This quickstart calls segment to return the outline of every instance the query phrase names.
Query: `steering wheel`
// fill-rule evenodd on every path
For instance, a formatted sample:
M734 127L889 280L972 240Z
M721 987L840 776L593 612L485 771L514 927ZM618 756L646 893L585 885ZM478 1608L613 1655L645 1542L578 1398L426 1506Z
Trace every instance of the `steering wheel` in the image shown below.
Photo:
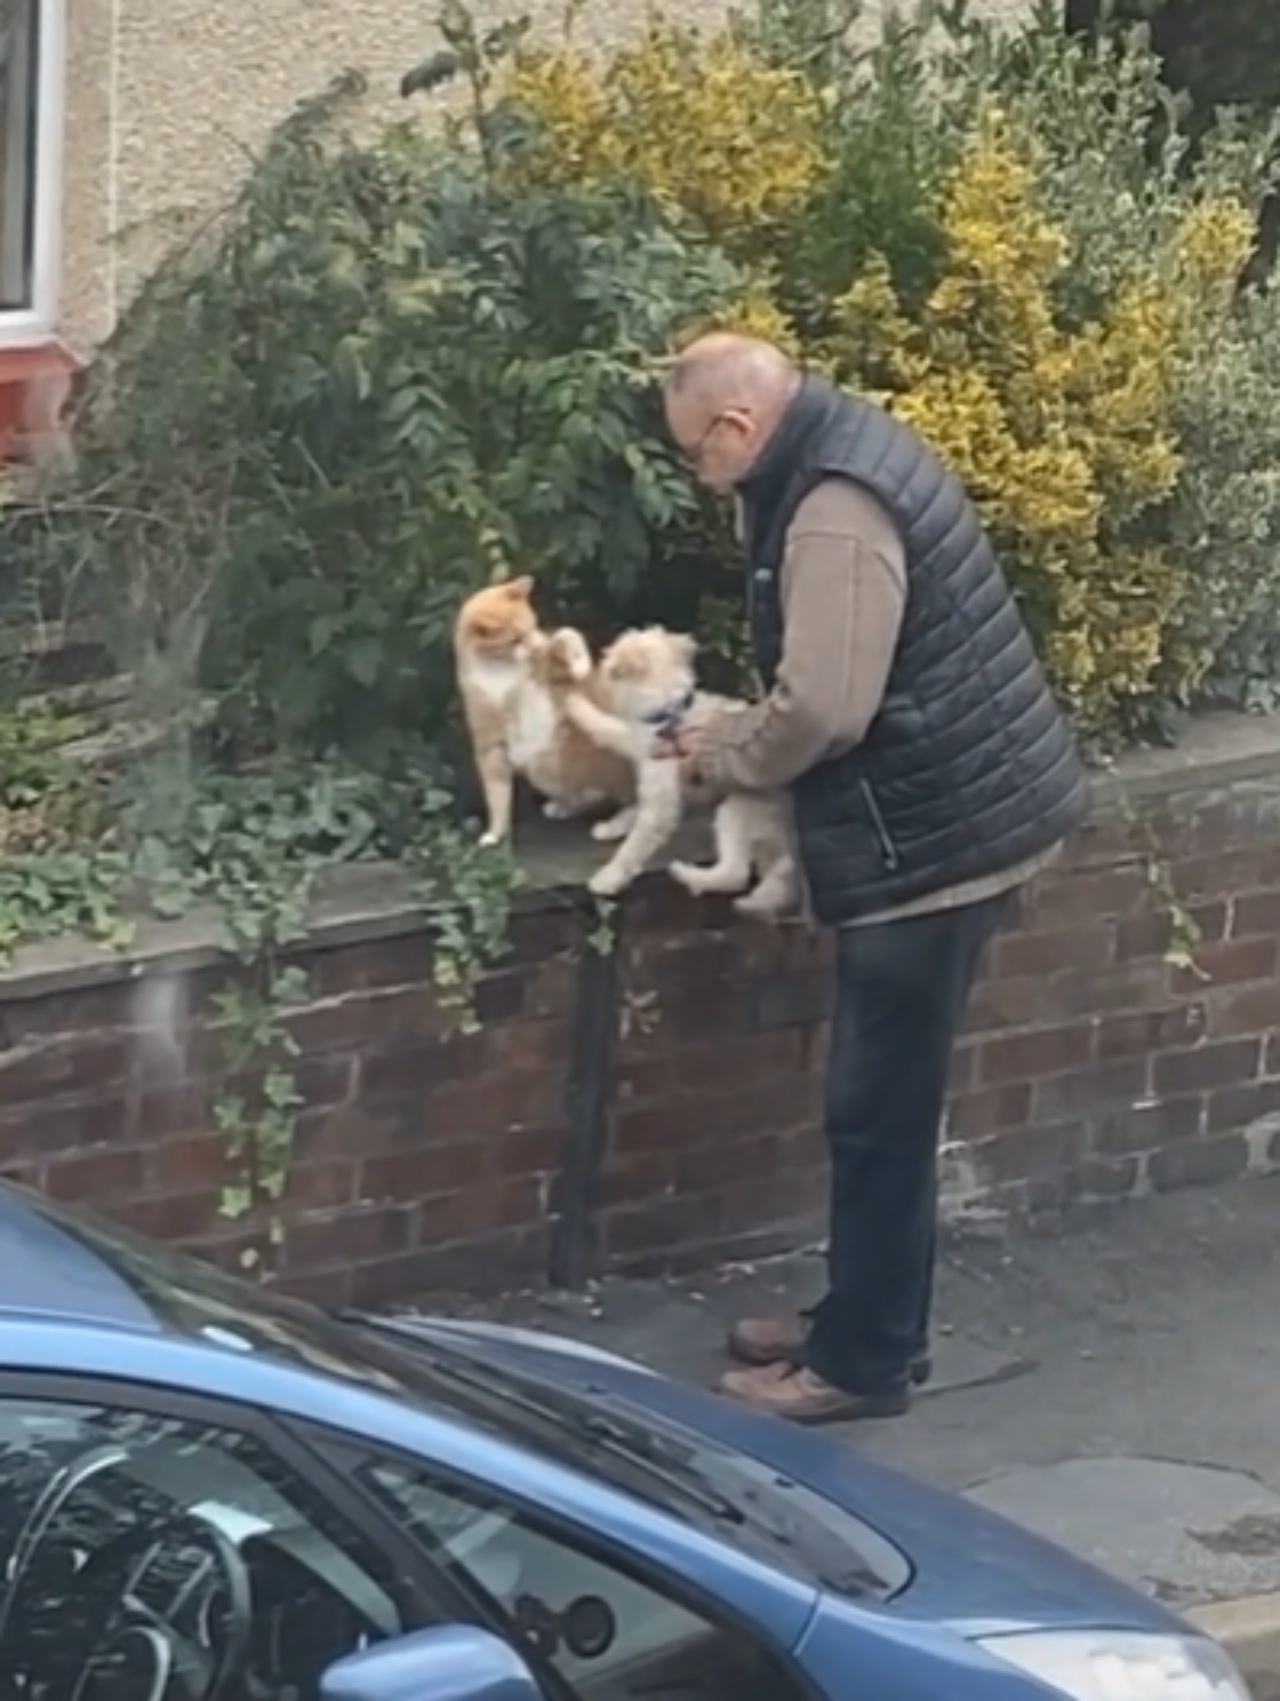
M157 1525L132 1530L108 1542L78 1568L73 1597L81 1615L78 1634L48 1692L52 1701L215 1701L243 1678L248 1659L252 1621L252 1594L249 1573L234 1542L210 1522L185 1512ZM182 1634L165 1617L142 1604L129 1590L141 1564L176 1546L201 1548L212 1557L218 1576L205 1582L202 1618L207 1622L209 1601L223 1597L215 1646ZM36 1568L29 1564L24 1580L29 1583Z
M78 1576L78 1586L87 1597L99 1596L107 1602L97 1641L86 1659L86 1680L73 1691L72 1701L108 1701L108 1696L141 1696L144 1692L136 1686L121 1690L97 1687L91 1674L109 1658L116 1642L130 1644L117 1650L138 1663L143 1658L137 1635L159 1636L169 1652L169 1665L157 1660L152 1685L155 1701L217 1701L231 1681L243 1678L248 1659L252 1625L252 1589L249 1573L235 1543L209 1520L181 1512L157 1529L131 1531L108 1543L88 1560ZM202 1620L208 1622L208 1605L221 1593L224 1597L214 1646L180 1636L173 1626L127 1594L140 1562L176 1544L205 1549L211 1556L219 1576L207 1585ZM171 1679L181 1686L171 1692Z

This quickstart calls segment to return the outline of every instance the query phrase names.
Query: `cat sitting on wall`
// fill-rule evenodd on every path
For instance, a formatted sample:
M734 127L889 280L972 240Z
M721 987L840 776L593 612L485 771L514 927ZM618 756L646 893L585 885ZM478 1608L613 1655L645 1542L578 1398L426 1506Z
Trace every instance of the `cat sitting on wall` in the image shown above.
M541 629L531 599L533 580L523 575L484 588L468 598L457 614L454 637L456 675L487 813L483 842L494 845L510 839L515 782L519 776L542 797L544 813L551 819L565 819L606 807L622 810L635 798L635 767L626 757L592 739L566 715L564 704L570 688L585 702L597 701L601 689L587 643L570 627L550 634Z

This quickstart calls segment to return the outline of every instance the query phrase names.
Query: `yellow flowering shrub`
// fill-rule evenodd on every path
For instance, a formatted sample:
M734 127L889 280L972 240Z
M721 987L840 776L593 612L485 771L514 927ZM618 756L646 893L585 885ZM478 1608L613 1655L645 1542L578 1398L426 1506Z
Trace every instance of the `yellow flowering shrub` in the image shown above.
M684 328L677 344L682 347L709 331L725 331L753 337L775 344L796 361L811 364L812 349L808 348L793 321L780 305L769 296L766 288L757 283L750 286L743 295L717 312Z
M1182 465L1173 413L1178 372L1209 312L1229 299L1252 229L1241 207L1198 204L1175 229L1165 254L1134 253L1130 272L1094 320L1081 324L1065 322L1058 291L1071 257L1068 236L1038 205L1036 161L1030 145L992 112L985 117L948 182L939 217L946 256L945 269L915 319L904 312L884 262L870 264L836 305L833 350L844 377L881 386L886 406L917 428L964 481L991 531L1041 641L1046 663L1063 693L1086 722L1104 726L1127 701L1148 694L1157 669L1170 676L1166 638L1186 590L1186 567L1148 537L1143 523L1175 490ZM1203 668L1205 657L1186 654L1176 661L1185 674Z
M604 60L570 40L553 49L523 49L505 67L497 92L535 121L540 141L520 168L544 184L623 178L643 185L670 214L693 222L734 258L758 260L805 205L827 166L822 143L822 105L816 89L800 73L768 63L729 30L704 35L653 14L635 38Z

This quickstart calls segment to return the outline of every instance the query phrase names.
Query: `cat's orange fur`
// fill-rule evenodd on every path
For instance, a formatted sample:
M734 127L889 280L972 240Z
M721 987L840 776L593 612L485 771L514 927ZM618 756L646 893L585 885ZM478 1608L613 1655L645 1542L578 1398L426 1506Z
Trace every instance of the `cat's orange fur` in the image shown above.
M631 763L594 743L563 712L563 700L570 690L607 702L588 647L581 635L569 627L549 635L541 630L531 599L533 579L524 575L483 589L470 597L459 610L454 638L457 679L486 806L485 843L499 843L510 837L515 777L522 776L544 799L544 813L553 818L565 818L606 806L623 809L635 796L635 772Z

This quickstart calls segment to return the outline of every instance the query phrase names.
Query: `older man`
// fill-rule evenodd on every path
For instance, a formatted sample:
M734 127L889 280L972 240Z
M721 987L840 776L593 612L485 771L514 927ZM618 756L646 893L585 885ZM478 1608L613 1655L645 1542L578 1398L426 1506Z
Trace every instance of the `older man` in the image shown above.
M669 431L692 470L711 489L736 498L745 552L750 633L766 696L750 712L720 719L679 745L690 779L707 792L787 786L811 913L835 932L836 978L823 1110L831 1160L828 1293L802 1317L742 1320L730 1333L729 1351L748 1368L726 1374L721 1389L747 1403L802 1423L897 1415L909 1409L911 1385L927 1381L937 1202L937 1150L953 1043L983 950L1012 892L1049 860L1086 811L1087 778L989 542L963 489L915 433L883 411L795 368L774 346L721 333L688 346L671 371L664 396Z

